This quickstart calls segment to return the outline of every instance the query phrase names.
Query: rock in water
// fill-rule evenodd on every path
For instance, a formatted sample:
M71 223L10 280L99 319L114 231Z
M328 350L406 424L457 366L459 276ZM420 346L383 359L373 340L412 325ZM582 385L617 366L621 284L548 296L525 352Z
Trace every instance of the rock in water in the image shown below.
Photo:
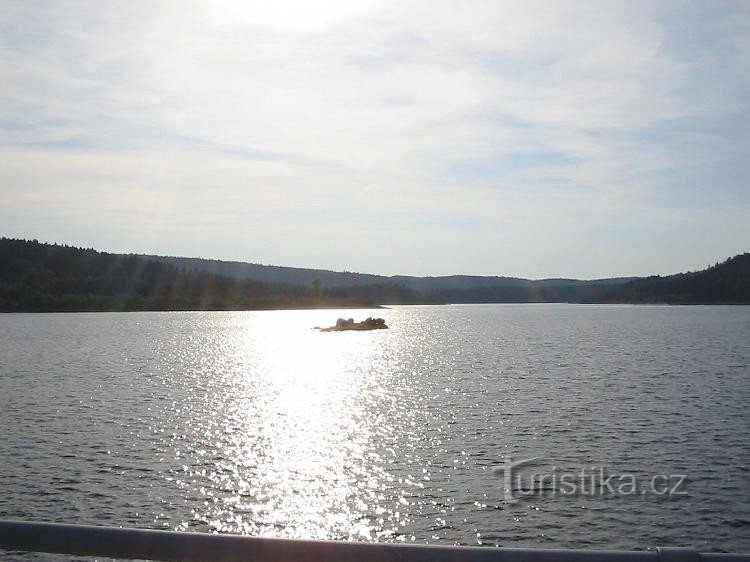
M327 328L314 328L323 332L357 330L358 331L382 329L386 329L389 327L385 324L385 320L381 318L374 318L368 317L367 319L361 322L355 322L353 318L346 319L338 318L335 325Z

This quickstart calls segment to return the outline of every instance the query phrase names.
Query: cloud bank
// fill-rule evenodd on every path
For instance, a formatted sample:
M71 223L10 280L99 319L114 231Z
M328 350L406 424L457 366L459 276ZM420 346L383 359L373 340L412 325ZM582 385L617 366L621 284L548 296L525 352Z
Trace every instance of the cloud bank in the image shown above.
M432 274L458 273L590 277L673 272L749 249L750 175L750 11L744 2L524 2L274 2L71 2L6 2L0 11L0 214L4 233L116 250L226 258L258 262L385 273Z

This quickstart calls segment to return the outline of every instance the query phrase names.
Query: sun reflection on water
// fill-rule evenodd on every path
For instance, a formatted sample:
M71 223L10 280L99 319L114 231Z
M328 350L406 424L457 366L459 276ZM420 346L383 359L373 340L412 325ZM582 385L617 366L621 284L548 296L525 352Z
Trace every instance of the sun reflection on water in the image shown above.
M385 332L320 333L309 328L335 315L335 311L274 313L257 322L257 316L244 319L242 325L220 333L206 350L214 366L212 376L219 375L221 382L211 398L216 418L206 436L214 439L214 456L202 466L183 466L185 487L194 487L198 480L208 481L197 490L204 496L203 508L193 510L194 522L204 522L215 531L296 537L376 539L392 533L383 524L384 483L392 479L384 469L377 448L370 445L374 432L391 431L386 420L379 420L377 402L383 398L388 372L378 369L384 354L393 352L393 340L385 347Z

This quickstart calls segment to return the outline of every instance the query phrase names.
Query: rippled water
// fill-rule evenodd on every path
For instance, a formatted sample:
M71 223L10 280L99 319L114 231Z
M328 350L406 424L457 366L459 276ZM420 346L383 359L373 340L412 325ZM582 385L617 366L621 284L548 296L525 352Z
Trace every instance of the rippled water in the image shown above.
M0 315L0 518L317 538L575 548L643 548L656 545L692 545L702 550L750 551L750 428L747 421L750 389L750 307L662 307L574 305L491 305L483 306L398 307L382 311L392 329L372 332L319 333L309 328L333 323L338 315L364 317L372 311L320 311ZM508 458L542 457L532 470L563 473L603 467L609 473L639 476L688 474L683 495L560 493L550 490L522 496L517 503L505 502L504 478L492 470Z

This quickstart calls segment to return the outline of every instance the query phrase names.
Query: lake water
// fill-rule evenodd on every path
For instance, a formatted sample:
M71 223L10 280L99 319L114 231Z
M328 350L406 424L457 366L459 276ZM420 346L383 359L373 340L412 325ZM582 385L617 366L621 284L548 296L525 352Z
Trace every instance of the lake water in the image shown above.
M400 306L378 312L392 329L372 332L318 333L311 326L333 324L338 316L364 318L374 311L309 311L0 315L0 518L313 538L528 547L641 549L657 545L686 545L706 551L750 551L750 307L679 307L571 305ZM513 471L510 490L498 466L535 457L539 459ZM533 482L550 474L572 478L574 489L549 481L532 490ZM614 476L613 491L585 480L599 471ZM674 494L652 483L662 475ZM625 485L634 478L636 492Z

